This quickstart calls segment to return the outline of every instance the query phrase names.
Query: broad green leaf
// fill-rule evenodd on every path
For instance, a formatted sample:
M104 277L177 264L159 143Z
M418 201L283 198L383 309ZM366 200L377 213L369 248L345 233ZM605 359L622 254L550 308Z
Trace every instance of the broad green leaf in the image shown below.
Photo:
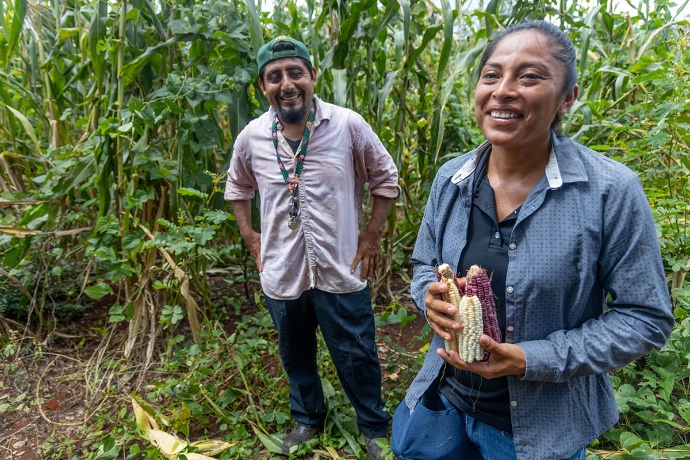
M649 81L658 80L664 80L668 78L668 73L667 69L659 68L647 73L638 76L633 79L633 84L637 84Z
M182 187L177 190L178 194L182 196L191 196L203 199L204 199L208 198L206 194L198 190L190 188L184 187Z
M112 288L108 284L102 283L97 284L89 286L85 289L84 288L84 293L89 297L95 300L99 300L108 295L114 294Z
M641 439L636 435L627 431L623 431L620 436L620 442L622 447L628 452L630 452L635 449L643 445L645 441Z

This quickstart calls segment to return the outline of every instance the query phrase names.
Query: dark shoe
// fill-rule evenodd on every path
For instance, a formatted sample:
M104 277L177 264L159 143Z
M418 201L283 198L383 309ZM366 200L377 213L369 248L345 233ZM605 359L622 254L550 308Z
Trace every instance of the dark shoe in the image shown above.
M368 455L371 460L384 460L383 452L383 448L377 444L377 440L382 439L386 444L387 442L386 438L380 437L382 438L371 438L365 437L365 442L367 449Z
M315 437L322 431L320 427L312 427L301 425L297 425L297 427L290 432L286 437L282 445L282 454L288 456L290 453L290 448L303 443Z

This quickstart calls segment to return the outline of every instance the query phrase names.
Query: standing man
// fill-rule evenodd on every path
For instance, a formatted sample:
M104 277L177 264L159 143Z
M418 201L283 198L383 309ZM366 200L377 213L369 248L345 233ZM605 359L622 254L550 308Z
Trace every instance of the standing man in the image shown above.
M324 102L315 95L316 73L306 46L299 41L281 35L261 47L258 53L259 86L271 105L269 111L249 123L237 137L228 173L225 197L231 204L243 239L247 244L259 271L266 303L277 330L282 363L289 378L291 414L298 424L286 437L282 447L283 454L288 455L291 448L312 438L322 431L327 413L316 360L317 342L316 329L320 327L344 389L357 414L358 425L365 438L370 459L382 459L382 450L375 440L386 436L390 417L383 409L380 365L375 344L375 325L367 280L374 273L380 252L380 245L390 207L399 194L397 169L390 155L365 120L355 112ZM370 222L360 234L359 227L365 182L373 199ZM251 201L257 189L260 195L261 234L251 227Z

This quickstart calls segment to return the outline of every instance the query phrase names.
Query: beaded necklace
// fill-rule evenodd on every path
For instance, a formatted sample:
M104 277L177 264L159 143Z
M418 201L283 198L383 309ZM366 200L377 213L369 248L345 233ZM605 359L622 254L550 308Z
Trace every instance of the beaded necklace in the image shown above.
M283 128L276 114L271 127L273 144L276 151L276 156L279 167L284 180L291 194L290 203L288 227L292 230L296 229L298 225L297 217L299 205L299 201L297 197L297 192L299 184L299 177L301 174L311 132L310 131L315 118L316 108L316 104L315 99L312 99L310 108L299 152L297 156L297 162L295 170L295 174L291 182L289 175L280 157L278 143L278 138L277 133L279 129L282 133Z

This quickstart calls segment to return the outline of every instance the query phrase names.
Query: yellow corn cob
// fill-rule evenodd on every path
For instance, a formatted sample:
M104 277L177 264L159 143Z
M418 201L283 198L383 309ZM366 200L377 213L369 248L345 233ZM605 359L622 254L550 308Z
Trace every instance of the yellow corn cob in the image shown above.
M444 283L448 286L447 292L443 293L443 300L457 307L460 305L461 297L459 290L455 282L455 274L448 264L443 263L436 269L440 277L440 281ZM459 351L458 331L450 330L451 340L449 341L444 340L446 352L450 352L452 350ZM458 307L458 312L452 319L459 322L463 322Z

